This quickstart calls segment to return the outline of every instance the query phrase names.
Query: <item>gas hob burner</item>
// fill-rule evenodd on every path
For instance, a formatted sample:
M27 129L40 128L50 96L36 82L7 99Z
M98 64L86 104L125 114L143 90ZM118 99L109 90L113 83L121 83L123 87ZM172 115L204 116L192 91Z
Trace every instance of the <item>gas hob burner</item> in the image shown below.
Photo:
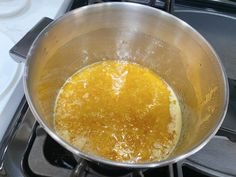
M167 177L173 174L172 168L170 166L153 169L149 170L145 169L141 170L135 170L120 168L113 168L109 166L104 166L78 158L74 157L73 154L68 151L61 146L48 136L46 132L37 124L36 124L27 149L26 153L25 153L22 165L24 173L28 176L33 177L37 177L46 176L50 177L57 176L63 177L69 176L74 177L78 176L95 177L137 177L154 176L157 174L161 177Z
M224 15L216 11L210 12L189 7L186 9L182 8L176 8L173 14L190 24L195 28L212 44L225 66L227 74L229 78L230 93L229 108L224 122L218 133L219 136L214 137L203 149L187 159L171 165L159 168L149 169L144 169L141 171L134 171L125 169L121 169L117 171L113 169L107 169L102 166L74 157L74 155L65 149L56 142L37 124L29 124L34 127L32 130L28 127L29 123L23 124L26 128L22 127L18 129L22 134L17 135L9 150L10 164L15 167L15 163L18 159L22 166L18 167L24 174L11 176L19 176L40 177L44 176L51 177L67 177L69 176L74 177L78 176L91 177L142 177L207 177L214 176L218 177L227 176L236 176L236 118L236 102L235 57L234 45L236 40L234 30L236 26L236 18L232 16ZM75 0L69 10L90 4L105 2L111 2L108 0ZM159 8L159 5L163 5L163 1L143 0L130 0L126 2L135 2ZM30 111L28 110L25 116L27 120L33 121L35 120ZM30 131L29 135L31 139L22 140L26 133L26 131ZM25 143L20 153L19 142ZM17 159L11 158L21 153L24 154ZM9 0L0 0L0 7L2 2L6 2ZM177 1L175 7L178 6ZM10 167L8 171L12 170ZM1 11L0 14L1 19ZM1 96L1 88L0 91Z
M51 177L57 176L58 177L99 177L171 177L190 177L188 176L197 177L209 177L213 175L219 177L228 174L232 176L236 175L236 168L235 170L236 162L233 160L236 159L236 151L235 153L236 144L230 141L225 137L222 136L213 138L203 149L189 158L172 165L157 168L149 169L135 170L106 166L87 161L75 156L60 145L47 135L48 134L37 124L35 125L26 151L23 157L22 166L24 174L31 177L40 177L44 176ZM223 163L219 163L220 160Z

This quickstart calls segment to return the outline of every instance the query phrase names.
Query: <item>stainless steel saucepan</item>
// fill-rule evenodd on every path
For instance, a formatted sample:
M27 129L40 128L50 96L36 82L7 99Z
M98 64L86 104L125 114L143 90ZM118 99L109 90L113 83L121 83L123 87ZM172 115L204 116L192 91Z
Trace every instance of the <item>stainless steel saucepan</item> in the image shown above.
M27 61L25 65L24 82L25 94L30 107L35 117L40 124L52 138L76 156L102 164L120 167L135 168L148 168L161 166L176 162L189 156L201 149L214 135L219 128L224 118L227 108L229 91L225 72L219 58L208 42L196 31L190 26L174 16L162 11L146 6L130 3L101 3L80 8L66 14L49 25L43 30L34 42L27 56ZM146 163L121 163L104 159L81 151L59 137L55 131L53 125L53 111L55 100L59 90L67 79L69 77L79 69L93 63L107 59L126 60L138 63L149 68L160 75L174 90L180 102L182 114L182 127L180 139L176 148L169 158L165 160Z

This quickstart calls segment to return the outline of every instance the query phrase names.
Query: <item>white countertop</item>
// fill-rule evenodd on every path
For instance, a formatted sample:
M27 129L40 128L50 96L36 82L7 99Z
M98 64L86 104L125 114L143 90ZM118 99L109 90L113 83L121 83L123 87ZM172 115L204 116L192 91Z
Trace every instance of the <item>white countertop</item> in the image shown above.
M8 54L11 47L25 35L40 19L44 17L48 17L54 19L64 14L68 6L71 2L71 0L0 0L0 85L0 138L0 142L17 108L24 94L23 90L23 86L22 77L24 67L24 63L16 63Z

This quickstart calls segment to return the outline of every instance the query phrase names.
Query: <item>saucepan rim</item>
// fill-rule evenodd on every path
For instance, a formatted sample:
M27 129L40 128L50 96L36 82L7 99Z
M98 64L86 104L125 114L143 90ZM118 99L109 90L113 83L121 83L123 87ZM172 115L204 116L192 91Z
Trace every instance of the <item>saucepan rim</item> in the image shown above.
M107 3L101 3L82 7L74 10L68 13L54 21L43 30L38 36L32 45L27 56L23 78L24 89L26 98L28 102L30 108L34 116L39 123L52 138L57 142L75 155L90 161L95 161L95 162L118 167L131 168L151 168L163 166L175 163L190 156L198 151L205 146L216 133L220 127L223 121L226 114L229 100L229 88L226 73L220 60L218 56L209 43L193 28L185 22L172 15L158 9L147 6L134 3L124 2L111 2ZM170 18L182 24L198 36L208 47L215 57L220 69L224 84L224 96L225 94L224 101L223 110L218 118L219 120L216 125L215 129L212 130L209 134L190 150L184 153L171 158L166 159L166 160L150 162L146 163L129 163L117 162L98 157L91 154L85 153L74 147L65 141L58 135L55 132L52 128L48 127L46 123L41 118L34 106L29 90L27 82L28 82L28 74L30 63L33 59L33 54L37 46L40 42L44 34L52 28L56 24L64 19L74 15L74 14L81 13L90 9L94 8L105 7L109 6L122 7L130 7L140 9L138 8L153 11L155 14L157 12Z

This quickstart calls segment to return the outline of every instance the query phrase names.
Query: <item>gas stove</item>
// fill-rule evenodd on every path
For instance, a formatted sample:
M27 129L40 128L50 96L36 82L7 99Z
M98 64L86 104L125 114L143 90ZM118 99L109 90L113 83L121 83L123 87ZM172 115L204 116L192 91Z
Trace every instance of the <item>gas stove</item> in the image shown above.
M223 177L236 176L236 89L236 52L234 49L236 45L236 36L235 32L236 26L236 17L231 8L236 6L231 1L226 4L222 2L213 3L213 1L205 1L204 5L200 1L186 1L182 0L170 1L167 7L163 1L149 0L130 0L129 2L139 3L166 10L190 24L202 34L213 46L220 57L226 69L228 77L230 89L230 98L228 111L225 120L217 134L203 149L190 157L177 163L158 168L137 170L123 169L108 169L103 166L89 162L74 156L51 138L35 120L27 104L25 98L23 98L13 118L17 123L8 128L16 130L13 134L9 142L0 175L5 176L24 177L22 176L37 177L45 176L50 177L64 177L68 176L75 177L79 176L88 177L152 177L156 176L165 177L208 177L212 176ZM75 0L69 10L95 3L108 2L108 0L91 0L87 1L83 0Z

